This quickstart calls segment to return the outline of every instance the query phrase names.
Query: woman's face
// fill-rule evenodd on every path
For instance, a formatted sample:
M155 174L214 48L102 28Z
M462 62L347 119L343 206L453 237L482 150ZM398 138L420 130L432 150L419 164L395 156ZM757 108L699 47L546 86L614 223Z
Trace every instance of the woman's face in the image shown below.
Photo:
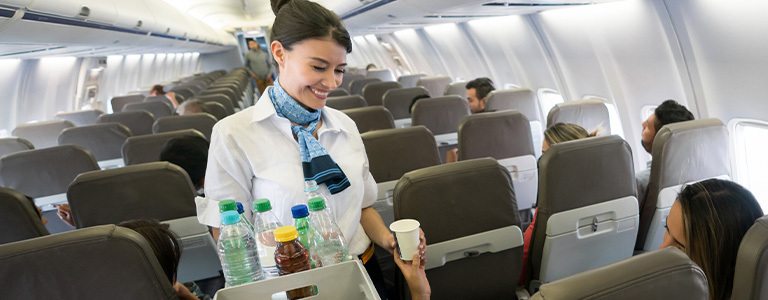
M670 246L679 248L679 249L684 251L687 243L685 239L682 216L682 209L679 201L675 201L670 209L670 211L666 221L666 231L663 238L663 242L659 248L662 249Z
M271 45L273 55L279 66L280 73L279 83L287 93L305 107L317 110L324 107L328 94L341 84L344 70L346 66L346 49L328 37L327 39L308 39L292 45L292 51L287 51L279 41L273 41Z

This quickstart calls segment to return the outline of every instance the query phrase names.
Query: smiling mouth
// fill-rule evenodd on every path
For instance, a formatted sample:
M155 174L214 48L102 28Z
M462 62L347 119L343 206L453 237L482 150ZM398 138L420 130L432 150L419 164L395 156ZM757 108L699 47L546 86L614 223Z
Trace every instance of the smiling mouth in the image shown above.
M310 91L318 98L320 99L324 99L327 98L327 97L330 92L331 91L323 91L310 87L309 86Z

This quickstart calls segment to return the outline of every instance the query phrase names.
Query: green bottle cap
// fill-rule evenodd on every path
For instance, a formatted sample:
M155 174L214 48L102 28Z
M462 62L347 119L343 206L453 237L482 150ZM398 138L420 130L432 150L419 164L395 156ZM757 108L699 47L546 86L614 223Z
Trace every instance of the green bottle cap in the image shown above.
M255 211L260 212L268 211L272 209L270 201L266 198L256 200L253 204L253 207Z
M222 212L233 210L235 211L238 209L234 200L223 200L219 202L219 211Z
M323 198L319 197L311 198L308 202L308 206L310 211L317 211L326 208L325 202L324 202Z

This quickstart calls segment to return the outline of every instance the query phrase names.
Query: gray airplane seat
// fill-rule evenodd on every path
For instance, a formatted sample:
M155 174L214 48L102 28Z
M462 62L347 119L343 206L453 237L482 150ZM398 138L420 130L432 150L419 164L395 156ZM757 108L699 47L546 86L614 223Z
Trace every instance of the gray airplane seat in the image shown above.
M165 103L170 106L173 107L173 104L171 100L167 97L164 95L160 95L156 96L151 96L144 99L144 102L160 102ZM177 102L178 104L178 99Z
M411 75L403 75L399 77L397 81L404 87L402 88L409 88L416 87L419 79L426 76L426 74L413 74Z
M200 100L204 102L216 102L224 106L226 110L227 115L235 114L235 105L233 100L231 100L235 98L231 98L225 94L221 93L214 94L209 94L196 96L194 99Z
M31 150L35 148L32 143L25 139L16 137L12 137L10 138L0 138L0 157L4 156L4 155L22 151Z
M118 123L106 123L72 128L64 130L59 137L59 145L75 145L80 146L90 151L93 155L102 169L115 168L124 166L121 149L125 141L132 136L130 129L123 125Z
M126 104L130 103L141 102L145 99L144 95L140 94L135 94L133 95L129 95L113 97L110 102L113 112L120 112Z
M416 86L420 86L425 88L432 97L437 97L444 94L446 88L452 81L450 77L446 76L440 76L438 77L422 77L417 80ZM462 99L465 97L461 97Z
M99 166L91 153L82 147L71 145L67 145L19 152L3 156L0 160L0 186L13 189L35 199L36 205L41 207L44 211L55 210L52 205L66 203L66 194L67 188L77 175L89 171L99 170Z
M221 120L228 116L227 109L221 104L217 102L213 102L211 101L209 102L205 102L206 107L212 116L213 115L217 120Z
M466 86L467 82L454 82L445 87L444 96L454 95L458 96L462 98L466 98L467 94L467 91Z
M735 273L732 292L731 299L768 299L768 284L765 283L768 278L768 217L763 217L755 221L757 222L747 231L740 244L736 262Z
M490 158L483 158L425 168L406 173L395 186L394 205L395 219L416 219L427 237L428 248L425 267L432 291L432 299L514 299L523 261L523 240L515 195L508 170ZM400 292L405 293L407 285L402 283Z
M12 131L12 135L26 140L32 143L36 149L39 149L58 146L58 137L64 129L75 127L75 124L66 120L53 120L43 122L24 124L18 126Z
M394 128L394 121L389 111L382 106L373 106L369 107L365 107L349 109L341 111L354 121L360 133L364 133L370 131L385 129L390 129Z
M342 79L342 84L338 87L350 92L351 92L350 86L352 81L359 80L359 79L363 79L366 77L363 75L349 73L345 73ZM352 94L354 93L349 93Z
M359 95L363 96L363 88L368 84L381 82L381 80L376 78L362 78L350 82L350 94L353 95Z
M173 108L166 103L158 101L150 101L146 102L129 103L125 105L122 110L123 112L132 111L147 111L151 113L155 119L167 116L173 115Z
M383 82L375 82L367 84L363 87L362 94L368 105L369 106L382 106L382 101L383 95L388 91L394 89L403 88L399 83L392 81L385 81Z
M570 123L579 125L589 132L597 130L599 135L611 135L610 119L608 110L603 101L596 99L589 99L585 100L571 101L559 104L553 107L548 114L547 119L547 128L557 123Z
M632 155L629 145L619 135L581 139L552 145L542 156L539 163L538 208L527 263L527 279L529 291L534 292L543 284L613 263L633 255L633 241L636 237L639 218Z
M345 96L349 95L349 92L346 90L340 87L336 88L338 89L333 90L329 93L328 97L336 97Z
M640 200L640 223L636 246L637 251L651 251L656 249L661 245L665 231L667 215L678 194L685 185L712 178L731 180L731 166L729 157L729 139L727 127L718 119L703 119L665 125L657 132L653 143L651 172L645 198Z
M328 97L326 100L326 106L339 110L343 110L357 108L366 107L368 104L362 96L358 95L346 95L344 96Z
M458 128L463 119L471 114L467 101L455 95L435 98L421 99L415 103L412 110L412 126L425 125L434 135L438 146L438 150L441 156L441 161L446 162L445 152L457 147L458 141Z
M491 157L495 159L510 172L518 204L518 209L522 211L531 209L536 201L538 181L538 169L528 120L523 114L516 110L507 110L498 112L490 112L468 116L459 124L458 139L458 160L465 160L486 157Z
M205 135L206 139L210 140L213 127L218 120L212 115L205 113L194 114L181 116L170 116L157 119L154 123L153 128L154 134L167 132L191 129L197 130Z
M179 299L171 283L165 274L150 245L141 235L129 229L110 225L105 225L27 240L0 246L0 279L4 283L3 296L12 299L108 299L112 298L137 299Z
M530 123L531 134L534 146L534 150L537 158L541 156L541 146L543 142L542 120L539 105L537 98L536 93L528 89L513 89L509 90L497 90L493 91L486 96L486 111L518 110L527 118Z
M72 210L73 219L77 228L81 228L106 224L117 224L121 222L136 219L156 219L169 224L171 228L181 239L184 251L180 261L178 276L179 282L191 281L219 276L220 265L213 240L206 226L199 223L196 216L195 200L196 192L186 172L178 166L165 162L155 162L108 170L91 172L78 176L68 189L67 194Z
M135 111L119 112L111 114L105 114L100 116L97 120L96 124L111 123L119 123L124 125L130 129L132 135L136 136L152 134L152 125L155 121L154 116L150 112L143 110L139 111Z
M170 90L170 91L183 96L185 98L183 99L188 99L192 98L196 94L192 87L186 86L177 86Z
M195 136L206 137L197 130L189 129L188 130L184 130L141 136L134 136L127 139L123 145L121 151L125 166L131 165L159 161L160 153L167 142L176 137L191 136Z
M91 125L95 124L97 119L101 115L105 113L100 110L80 110L82 111L60 112L56 113L54 118L63 120L67 120L71 122L77 126L82 126Z
M380 130L365 133L361 135L366 151L369 163L369 169L378 186L378 197L373 206L381 215L387 227L394 220L393 205L392 199L395 186L404 173L423 168L441 164L434 137L425 126L417 126L407 128Z
M388 69L375 69L373 70L369 70L366 74L366 78L375 78L379 79L384 82L389 81L393 82L395 81L395 77L392 71Z
M425 95L429 97L428 91L422 87L413 87L409 88L389 89L382 97L382 105L392 113L395 123L396 128L405 128L411 126L411 105L415 97Z
M24 195L15 190L0 187L0 227L4 228L0 234L0 245L25 240L50 234L43 224L36 208Z
M632 257L616 263L596 269L577 274L566 278L542 285L539 291L529 299L534 300L574 300L587 299L598 300L621 299L631 300L658 299L700 300L709 299L708 282L704 272L681 251L673 247L667 248ZM756 298L731 298L735 299L758 299Z
M243 99L242 95L238 95L236 90L229 88L224 87L214 88L209 88L202 92L198 97L203 97L211 95L223 95L230 101L230 105L234 110L235 103ZM208 99L204 101L209 101ZM223 105L228 106L223 103Z

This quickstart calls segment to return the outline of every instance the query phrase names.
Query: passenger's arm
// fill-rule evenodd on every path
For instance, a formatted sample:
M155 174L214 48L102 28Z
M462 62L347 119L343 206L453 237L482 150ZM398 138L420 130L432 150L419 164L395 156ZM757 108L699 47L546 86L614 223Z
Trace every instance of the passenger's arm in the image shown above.
M413 300L430 300L431 289L425 273L425 269L426 259L421 259L417 254L413 254L412 261L408 262L402 261L396 248L393 256L394 256L395 263L400 269L408 285Z
M458 149L456 148L449 150L446 153L446 163L453 163L458 161Z

